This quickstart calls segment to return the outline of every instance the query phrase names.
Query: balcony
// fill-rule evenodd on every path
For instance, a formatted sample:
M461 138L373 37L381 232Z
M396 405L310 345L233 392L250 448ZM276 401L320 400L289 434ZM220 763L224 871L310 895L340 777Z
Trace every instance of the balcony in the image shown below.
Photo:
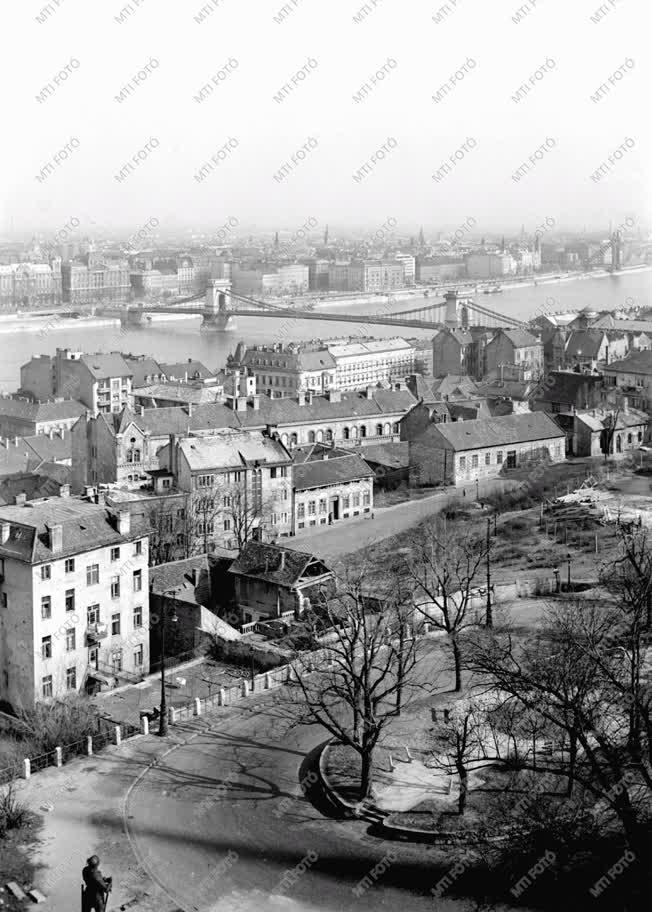
M99 643L100 641L108 636L108 625L100 623L96 623L94 624L89 624L86 630L86 641L89 646Z

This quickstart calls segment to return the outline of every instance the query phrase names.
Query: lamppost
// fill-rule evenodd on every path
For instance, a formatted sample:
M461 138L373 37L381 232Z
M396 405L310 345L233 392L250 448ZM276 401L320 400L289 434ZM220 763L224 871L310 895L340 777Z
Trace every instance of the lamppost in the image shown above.
M567 591L570 592L571 590L571 560L572 556L570 552L567 552Z
M164 737L168 735L167 703L166 700L165 677L165 640L167 621L165 600L168 593L172 592L174 597L176 593L176 589L169 589L161 594L161 649L160 653L161 683L160 715L159 722L159 736ZM178 620L176 612L176 608L173 601L173 610L171 622L176 623Z
M560 592L560 569L556 567L552 570L555 578L555 588L556 594Z

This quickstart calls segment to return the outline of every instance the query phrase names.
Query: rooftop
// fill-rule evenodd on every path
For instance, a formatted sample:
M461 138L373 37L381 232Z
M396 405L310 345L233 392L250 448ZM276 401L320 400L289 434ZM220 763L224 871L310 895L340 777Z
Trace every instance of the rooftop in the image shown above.
M303 579L313 579L331 573L326 565L310 553L258 542L249 541L229 569L229 573L256 578L285 587L291 587Z
M95 379L107 379L113 377L132 377L132 369L119 352L112 352L110 353L103 353L83 354L80 360L84 363Z
M186 438L180 440L178 445L192 471L199 471L205 469L230 468L238 469L250 463L276 464L283 463L287 464L291 462L291 457L280 442L269 437L258 431L236 431L229 429L222 429L210 436Z
M362 457L354 453L338 450L331 455L325 447L322 453L316 454L310 454L307 458L295 463L293 474L293 485L295 490L305 490L330 485L344 484L359 480L363 478L372 477L374 473Z
M71 399L57 401L33 402L26 399L0 397L0 416L16 417L36 422L53 421L80 417L86 410L86 406L77 400Z
M531 412L527 413L438 424L435 427L454 451L463 451L494 446L516 444L565 436L555 421L544 412Z
M604 370L611 372L615 371L644 374L652 374L652 350L638 350L632 351L624 358L610 363Z

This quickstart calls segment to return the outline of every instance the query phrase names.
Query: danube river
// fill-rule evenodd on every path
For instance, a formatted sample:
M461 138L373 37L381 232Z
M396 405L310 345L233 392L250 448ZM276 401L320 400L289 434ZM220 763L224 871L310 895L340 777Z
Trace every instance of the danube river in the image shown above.
M83 327L63 330L47 325L39 332L20 330L1 333L0 338L0 389L10 391L18 388L21 366L34 354L51 354L59 347L70 347L87 352L116 350L148 355L165 362L199 359L211 369L223 368L227 357L240 339L256 344L348 336L367 336L388 337L402 332L400 328L362 324L262 318L239 318L236 329L227 332L199 331L200 317L121 331L119 327ZM644 269L623 275L570 280L505 290L499 294L477 294L478 303L491 309L526 321L539 314L563 310L576 310L586 306L599 310L652 305L652 271ZM411 310L434 302L437 298L431 296L426 299L416 297L389 305L375 303L333 305L328 310L358 314ZM429 332L406 327L402 334L410 337L428 336Z

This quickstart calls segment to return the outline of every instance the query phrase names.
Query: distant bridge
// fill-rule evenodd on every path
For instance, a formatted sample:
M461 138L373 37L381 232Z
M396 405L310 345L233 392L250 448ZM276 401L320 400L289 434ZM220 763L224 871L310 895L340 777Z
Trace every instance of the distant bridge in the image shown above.
M223 331L235 328L233 318L238 316L275 319L288 321L297 320L344 322L437 330L445 326L461 326L514 327L524 325L523 321L504 315L478 304L469 296L453 291L446 293L444 300L409 310L393 312L385 309L373 314L351 314L287 307L258 300L232 291L222 283L215 283L207 292L182 299L169 306L141 304L120 309L117 313L124 323L141 326L148 314L189 314L202 316L202 326Z

